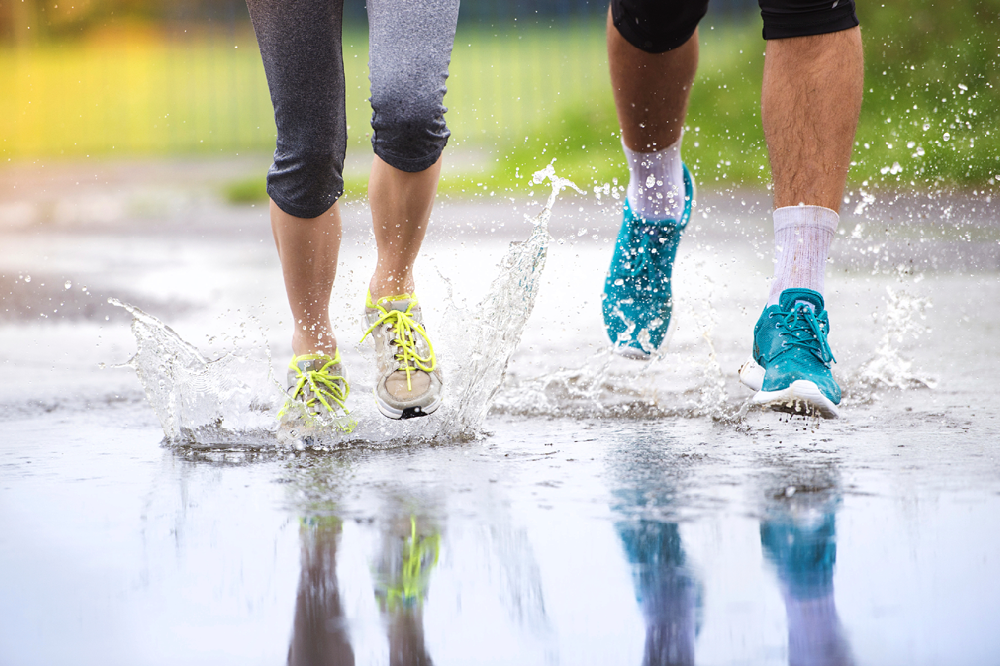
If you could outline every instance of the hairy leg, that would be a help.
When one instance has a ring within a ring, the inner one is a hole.
[[[337,346],[330,322],[329,305],[336,270],[341,237],[341,221],[339,205],[335,204],[324,215],[309,219],[295,217],[283,211],[272,200],[270,207],[272,229],[280,260],[287,294],[293,317],[294,329],[292,343],[295,356],[313,353],[335,354]]]
[[[698,35],[697,30],[687,42],[678,48],[662,53],[648,53],[637,48],[624,39],[614,25],[609,11],[607,34],[607,45],[612,86],[624,145],[630,149],[641,152],[654,152],[672,145],[680,139],[698,59]]]
[[[863,58],[860,28],[821,35],[767,41],[762,91],[762,122],[773,174],[775,208],[801,204],[822,206],[839,212],[860,110],[863,88]]]
[[[377,265],[369,286],[373,299],[414,292],[413,267],[426,232],[437,188],[442,162],[441,157],[430,167],[422,171],[411,173],[396,169],[377,156],[374,157],[368,189],[378,253]]]

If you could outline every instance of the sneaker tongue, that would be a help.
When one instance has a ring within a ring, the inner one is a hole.
[[[815,291],[802,288],[785,289],[781,294],[779,300],[779,305],[782,311],[790,311],[799,303],[804,303],[810,306],[813,310],[817,314],[824,309],[824,303],[822,295]]]

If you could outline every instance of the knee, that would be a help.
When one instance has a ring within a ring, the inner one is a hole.
[[[373,93],[371,101],[373,110],[372,123],[373,132],[372,142],[375,153],[389,165],[406,172],[418,172],[427,169],[438,160],[446,144],[450,134],[444,119],[446,109],[443,104],[444,88],[443,84],[440,89],[423,94],[410,94],[394,89],[378,94]]]
[[[647,53],[661,53],[675,49],[683,45],[693,36],[698,24],[707,12],[708,0],[611,0],[611,14],[613,24],[623,38],[633,46]]]
[[[765,40],[821,35],[846,30],[859,25],[855,10],[855,0],[838,0],[832,3],[828,0],[758,0],[763,21],[763,36]]]
[[[334,147],[298,147],[294,150],[283,150],[280,144],[275,153],[274,162],[268,173],[267,182],[268,196],[285,212],[299,218],[312,218],[320,216],[332,207],[343,194],[344,187],[342,174],[343,170],[344,154]]]

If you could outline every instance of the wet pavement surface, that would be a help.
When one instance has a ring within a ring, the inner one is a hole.
[[[663,358],[648,364],[613,357],[604,339],[599,294],[619,217],[611,203],[568,193],[557,202],[537,302],[489,414],[474,437],[444,437],[429,417],[407,431],[379,430],[361,338],[360,303],[375,253],[364,206],[348,203],[334,311],[344,356],[356,383],[350,405],[368,426],[366,438],[329,452],[231,441],[218,445],[171,445],[132,368],[114,368],[136,352],[128,312],[107,302],[109,296],[143,308],[212,359],[227,353],[264,354],[279,377],[290,353],[286,305],[268,225],[261,207],[226,207],[186,183],[186,203],[145,209],[120,196],[116,216],[71,214],[7,219],[0,233],[0,565],[0,664],[202,664],[995,664],[1000,662],[1000,403],[994,385],[1000,362],[992,351],[1000,329],[999,226],[984,194],[887,196],[846,204],[827,284],[836,375],[846,391],[841,420],[827,421],[743,409],[749,394],[735,379],[766,292],[771,250],[766,192],[706,195],[679,251],[675,279],[677,329]],[[417,270],[430,330],[448,330],[441,302],[475,303],[487,292],[510,241],[527,238],[542,192],[531,198],[441,202]],[[439,349],[448,379],[459,365],[446,335]],[[27,209],[9,197],[0,213]]]

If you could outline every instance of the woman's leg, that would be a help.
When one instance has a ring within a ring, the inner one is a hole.
[[[441,155],[450,133],[445,125],[443,100],[458,12],[458,0],[369,0],[371,94],[374,160],[368,189],[378,250],[377,266],[371,281],[366,317],[376,350],[378,369],[375,396],[380,411],[389,418],[402,419],[428,415],[441,405],[442,376],[414,292],[413,267],[427,228],[440,172]]]
[[[427,228],[441,167],[441,155],[450,134],[445,124],[443,99],[458,15],[458,0],[370,0],[368,4],[370,31],[370,56],[373,145],[375,153],[369,185],[369,195],[378,250],[378,262],[370,284],[372,299],[413,293],[413,266]]]
[[[293,354],[297,356],[320,353],[333,357],[336,352],[337,345],[329,317],[329,304],[336,271],[341,235],[341,219],[337,203],[321,216],[310,219],[297,218],[283,211],[273,200],[270,205],[271,225],[281,264],[286,291],[293,318],[294,327],[292,341]]]
[[[433,165],[420,172],[410,173],[397,169],[376,156],[373,161],[369,186],[369,197],[378,252],[378,261],[369,287],[374,301],[382,297],[414,293],[413,266],[425,235],[435,195],[442,162],[440,157]]]
[[[261,52],[273,104],[278,137],[273,164],[268,173],[271,220],[294,324],[292,345],[295,356],[315,353],[334,354],[337,348],[329,317],[329,302],[337,264],[341,233],[340,213],[336,203],[343,192],[342,171],[346,147],[345,88],[341,45],[342,0],[297,0],[291,4],[276,0],[247,0]]]

